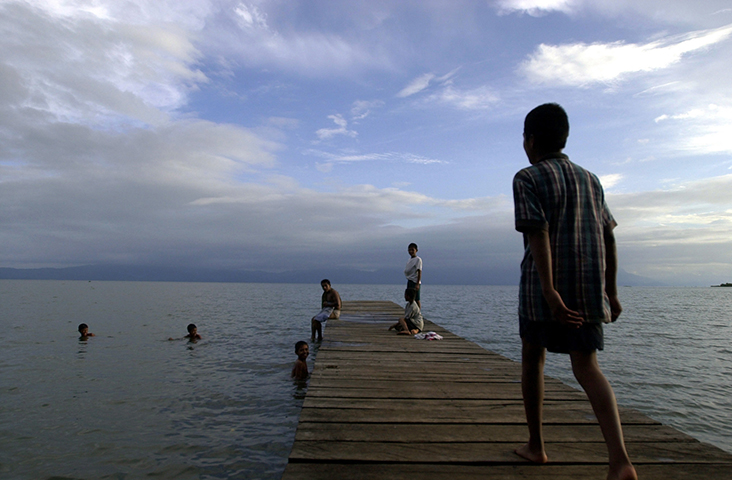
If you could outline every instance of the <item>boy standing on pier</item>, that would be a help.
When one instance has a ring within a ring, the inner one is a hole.
[[[404,273],[407,280],[407,287],[415,290],[416,294],[415,301],[421,310],[421,302],[420,297],[422,270],[422,259],[417,255],[418,247],[416,243],[410,243],[408,246],[408,252],[410,256],[410,260],[407,262]]]
[[[544,381],[543,370],[547,351],[569,354],[574,375],[587,394],[601,428],[609,453],[609,480],[630,480],[638,478],[626,451],[614,392],[598,365],[596,351],[603,349],[603,323],[615,321],[622,310],[617,294],[617,256],[613,229],[617,225],[605,202],[603,189],[596,176],[572,162],[562,153],[569,133],[569,122],[565,111],[558,104],[544,104],[535,108],[526,116],[524,126],[524,149],[531,165],[517,173],[513,181],[516,229],[523,233],[525,248],[519,294],[519,315],[522,344],[522,390],[530,440],[514,452],[534,463],[546,463],[548,459],[544,446],[542,426],[543,418]]]

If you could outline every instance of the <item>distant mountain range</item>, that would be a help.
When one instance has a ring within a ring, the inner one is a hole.
[[[135,266],[90,265],[60,268],[40,268],[30,269],[0,268],[0,279],[49,280],[139,281],[200,282],[249,283],[317,283],[324,278],[329,278],[333,283],[358,284],[400,284],[404,282],[401,269],[383,269],[368,271],[337,267],[319,270],[294,270],[279,272],[273,272],[158,266]],[[518,267],[505,270],[490,270],[483,268],[459,269],[430,269],[425,283],[436,285],[517,285],[519,281],[519,271]],[[617,283],[621,286],[663,286],[662,282],[628,273],[620,270]]]

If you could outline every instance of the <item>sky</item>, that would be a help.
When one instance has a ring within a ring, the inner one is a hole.
[[[521,144],[525,113],[541,103],[558,102],[568,111],[571,127],[565,154],[600,177],[614,218],[622,271],[671,285],[708,285],[732,281],[732,8],[730,0],[403,0],[251,0],[0,0],[0,267],[29,268],[92,265],[148,265],[266,272],[313,271],[314,282],[342,269],[361,271],[393,270],[395,282],[402,282],[408,242],[416,242],[424,262],[424,283],[439,283],[448,277],[476,284],[499,271],[508,284],[517,281],[524,243],[513,227],[512,177],[528,163]]]

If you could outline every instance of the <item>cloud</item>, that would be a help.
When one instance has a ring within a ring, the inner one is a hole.
[[[360,154],[350,153],[338,154],[310,149],[303,152],[304,154],[316,156],[327,159],[330,164],[335,163],[345,163],[375,161],[395,161],[428,165],[429,164],[447,164],[448,162],[441,160],[430,158],[408,153],[389,152],[383,153],[372,153]]]
[[[622,267],[626,266],[629,271],[657,278],[672,284],[691,285],[710,284],[712,278],[722,279],[727,278],[732,270],[732,260],[728,253],[732,248],[732,211],[730,207],[732,187],[732,174],[677,184],[673,189],[624,194],[608,194],[608,203],[619,224],[616,230]]]
[[[483,110],[493,108],[500,100],[499,95],[493,90],[487,87],[481,87],[470,90],[461,90],[456,88],[451,85],[447,85],[443,89],[428,97],[427,101],[439,103],[461,110]]]
[[[725,106],[712,104],[702,108],[695,108],[678,114],[664,114],[655,118],[656,123],[678,122],[684,124],[684,135],[674,140],[673,147],[686,153],[703,154],[732,154],[732,137],[730,133],[730,125],[732,125],[732,106]]]
[[[350,137],[356,137],[358,133],[352,130],[348,130],[348,121],[343,118],[341,114],[337,114],[333,115],[329,115],[327,118],[331,119],[337,126],[337,128],[323,128],[316,131],[316,134],[320,140],[326,140],[332,138],[337,135],[344,135]]]
[[[499,100],[499,95],[491,88],[483,86],[472,89],[462,89],[455,87],[453,78],[459,69],[455,69],[444,76],[438,77],[431,73],[420,75],[396,95],[402,98],[415,95],[428,89],[432,83],[437,85],[433,92],[421,99],[422,104],[440,104],[462,110],[481,110],[493,107]]]
[[[603,19],[610,18],[623,18],[632,19],[635,23],[639,20],[673,24],[693,25],[697,27],[706,28],[718,26],[719,16],[727,16],[731,11],[728,0],[708,0],[693,2],[686,0],[619,0],[607,1],[585,0],[496,0],[495,5],[499,15],[506,15],[514,13],[527,14],[536,17],[541,17],[553,13],[560,13],[570,16],[575,19],[581,14],[598,16]]]
[[[41,2],[32,6],[19,2],[5,2],[0,7],[0,63],[17,87],[24,89],[24,100],[15,107],[29,108],[58,120],[91,124],[160,124],[166,121],[170,113],[185,103],[191,90],[209,80],[195,65],[201,55],[184,30],[174,24],[154,21],[144,27],[121,18],[111,18],[102,4],[92,8],[69,8],[68,4],[60,2]]]
[[[36,152],[35,163],[46,161],[56,166],[53,170],[38,168],[34,174],[29,169],[0,164],[3,181],[0,197],[5,212],[0,221],[0,240],[3,244],[0,265],[21,266],[28,264],[66,265],[96,263],[135,263],[204,265],[231,268],[273,268],[272,258],[283,260],[276,268],[295,261],[301,268],[315,267],[323,254],[340,264],[349,264],[348,253],[360,247],[369,253],[406,235],[399,223],[438,224],[463,215],[455,204],[419,193],[390,188],[381,189],[368,185],[346,186],[331,194],[303,188],[292,178],[275,175],[256,182],[242,180],[242,172],[256,172],[273,164],[268,150],[277,146],[259,143],[245,131],[194,122],[154,134],[141,130],[121,136],[105,134],[100,136],[83,127],[77,130],[75,140],[84,140],[84,152],[74,151],[74,145],[62,141],[71,131],[49,140],[48,149]],[[107,151],[102,166],[94,152]],[[56,158],[46,159],[48,151],[56,151]],[[486,212],[475,204],[472,212]],[[170,145],[177,143],[177,149],[171,152]],[[423,207],[437,207],[437,213]]]
[[[567,86],[587,86],[598,83],[610,83],[622,80],[630,74],[654,71],[667,68],[681,61],[684,55],[702,50],[728,39],[732,33],[732,25],[720,28],[693,32],[683,35],[670,37],[643,44],[628,44],[623,42],[586,44],[580,43],[556,46],[541,44],[533,54],[519,66],[519,72],[533,83]]]
[[[665,240],[644,234],[644,230],[653,230],[673,228],[678,238],[685,238],[689,241],[696,242],[695,236],[687,235],[693,231],[698,234],[707,229],[698,239],[708,238],[715,241],[732,242],[732,211],[730,205],[732,186],[732,175],[724,175],[690,182],[678,183],[671,189],[625,194],[608,194],[608,202],[616,216],[622,217],[628,229],[652,242],[664,242]]]
[[[373,44],[361,42],[355,32],[346,30],[341,34],[323,29],[307,27],[307,21],[302,21],[302,28],[297,27],[299,22],[293,21],[292,14],[298,10],[296,6],[285,8],[278,2],[210,2],[213,10],[201,31],[202,47],[248,68],[265,68],[312,77],[322,77],[334,75],[351,75],[367,69],[393,69],[388,52],[382,51]],[[235,22],[227,22],[230,17]],[[355,34],[354,40],[348,37]],[[318,5],[312,5],[316,10]]]
[[[364,101],[359,100],[354,102],[351,110],[351,114],[354,121],[357,121],[365,118],[370,115],[370,114],[373,109],[380,108],[384,106],[384,102],[380,100]]]
[[[397,97],[402,98],[410,96],[420,92],[424,90],[428,87],[430,83],[435,77],[435,75],[431,73],[423,74],[416,78],[400,91],[397,95]]]
[[[623,178],[623,174],[607,174],[609,175],[598,176],[604,189],[610,189],[619,183]]]
[[[567,13],[571,12],[580,2],[576,0],[499,0],[496,4],[500,14],[507,14],[517,12],[526,13],[533,16],[540,16],[555,11]]]
[[[234,7],[234,11],[237,20],[240,27],[246,29],[254,29],[259,28],[269,32],[269,30],[266,19],[266,15],[261,12],[256,5],[248,5],[240,2],[238,5]]]

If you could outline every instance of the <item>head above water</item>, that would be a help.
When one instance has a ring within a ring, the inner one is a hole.
[[[306,346],[308,346],[308,343],[304,341],[298,341],[295,345],[295,353],[298,353],[298,351],[301,347]]]
[[[194,324],[192,323],[187,326],[187,331],[191,334],[194,329],[197,330],[197,326]]]
[[[565,148],[567,139],[569,134],[569,126],[568,117],[564,109],[559,105],[555,103],[546,103],[536,107],[527,114],[524,123],[524,145],[526,146],[529,141],[533,142],[532,147],[534,152],[538,154],[545,154],[559,152]]]
[[[89,330],[87,329],[89,328],[87,324],[83,323],[80,323],[78,327],[78,331],[82,334]]]

